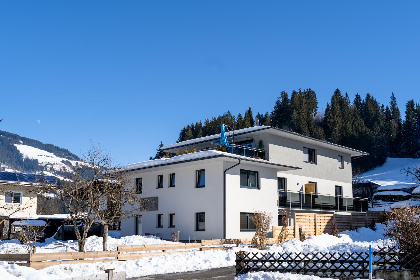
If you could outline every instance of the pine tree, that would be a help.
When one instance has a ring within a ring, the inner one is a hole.
[[[243,124],[244,128],[252,127],[254,125],[254,121],[252,111],[250,106],[249,109],[245,112]]]
[[[271,126],[271,120],[270,115],[267,111],[265,115],[264,114],[264,119],[262,123],[262,125],[267,126]]]
[[[244,128],[244,121],[242,116],[241,113],[239,113],[237,119],[236,125],[236,129],[240,129]]]
[[[290,101],[287,92],[283,91],[282,91],[280,96],[277,100],[274,107],[272,112],[271,113],[271,122],[272,126],[285,129],[290,129],[291,127],[291,121],[292,113]]]

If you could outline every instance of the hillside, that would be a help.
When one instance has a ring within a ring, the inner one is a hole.
[[[370,206],[372,210],[386,210],[390,207],[399,207],[409,205],[420,204],[418,198],[413,192],[418,186],[411,176],[406,175],[406,170],[420,166],[420,158],[387,158],[386,162],[383,165],[362,174],[358,180],[365,182],[370,182],[376,185],[377,187],[371,201],[372,202]]]
[[[67,150],[50,144],[45,144],[39,141],[14,134],[4,131],[0,131],[0,161],[2,171],[20,172],[27,173],[33,173],[63,177],[67,172],[72,172],[77,165],[81,163],[81,159]]]

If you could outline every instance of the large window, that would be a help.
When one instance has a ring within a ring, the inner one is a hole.
[[[241,212],[240,215],[240,230],[243,231],[255,231],[256,227],[254,222],[252,220],[254,213],[247,213]]]
[[[175,226],[175,214],[173,213],[171,214],[169,214],[169,228],[174,228]]]
[[[258,188],[258,172],[254,171],[240,169],[240,187],[247,188]]]
[[[138,194],[142,194],[142,178],[136,178],[136,193]]]
[[[163,226],[163,214],[157,214],[157,226],[155,227],[159,228],[162,228]]]
[[[196,173],[196,187],[199,188],[205,187],[205,170],[203,169],[199,170],[197,170]]]
[[[157,188],[163,188],[163,175],[158,175],[157,182]]]
[[[205,231],[205,212],[198,212],[200,213],[196,213],[196,231]]]
[[[169,187],[175,187],[175,173],[171,173],[170,175],[169,173]]]
[[[7,191],[5,193],[5,203],[21,204],[22,202],[22,194],[21,192]]]
[[[316,155],[316,151],[317,150],[305,147],[303,148],[304,156],[304,161],[310,163],[316,164],[317,162]]]

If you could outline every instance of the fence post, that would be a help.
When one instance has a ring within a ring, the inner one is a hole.
[[[369,245],[369,280],[372,280],[372,247],[373,246]]]
[[[241,273],[246,273],[245,269],[247,265],[246,258],[247,255],[245,251],[238,251],[240,252],[236,253],[236,275],[237,275]]]
[[[317,224],[318,224],[317,215],[318,214],[314,214],[314,223],[315,231],[314,229],[315,235],[315,236],[319,235]]]

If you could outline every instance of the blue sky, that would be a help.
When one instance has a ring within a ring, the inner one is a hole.
[[[371,93],[381,103],[388,104],[391,92],[395,93],[400,109],[404,111],[405,103],[412,98],[419,102],[417,86],[420,75],[420,21],[418,17],[420,2],[414,1],[156,1],[0,1],[0,57],[1,129],[65,148],[79,155],[88,150],[92,143],[99,144],[108,151],[119,165],[146,160],[153,155],[161,139],[165,145],[175,142],[182,127],[187,124],[222,114],[228,110],[236,115],[251,106],[254,113],[271,111],[281,90],[312,88],[317,94],[320,109],[324,109],[336,87],[350,95]]]

